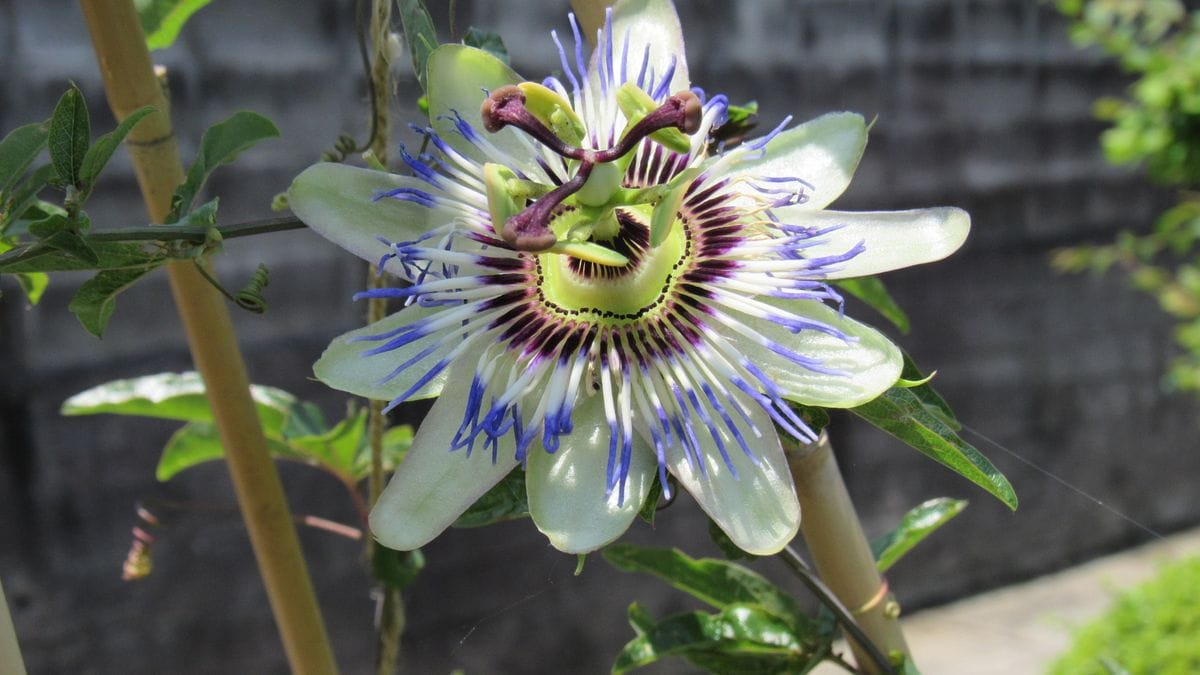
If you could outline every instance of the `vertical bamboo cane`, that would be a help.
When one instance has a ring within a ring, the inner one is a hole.
[[[827,436],[823,434],[815,444],[788,447],[788,460],[801,504],[801,530],[820,576],[838,598],[851,610],[863,632],[885,654],[909,652],[898,621],[898,606],[878,571],[863,529],[854,509]],[[869,673],[880,672],[857,643],[850,639],[850,644],[860,668]]]
[[[15,631],[2,586],[0,584],[0,673],[7,675],[25,675],[26,673]]]
[[[167,266],[170,284],[198,371],[203,377],[240,506],[292,672],[307,674],[336,673],[336,665],[278,474],[269,454],[249,389],[244,364],[223,299],[188,262]],[[152,222],[161,222],[169,210],[172,193],[184,177],[171,127],[166,99],[155,76],[134,6],[130,0],[81,0],[111,107],[118,121],[146,104],[158,109],[133,129],[128,141],[138,181]]]

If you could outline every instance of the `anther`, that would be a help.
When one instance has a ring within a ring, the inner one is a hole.
[[[639,142],[648,136],[663,129],[674,128],[688,135],[696,133],[700,128],[703,115],[702,105],[697,95],[689,90],[683,90],[668,97],[662,105],[646,114],[621,138],[617,145],[612,148],[594,153],[594,159],[598,162],[612,161],[627,154]]]

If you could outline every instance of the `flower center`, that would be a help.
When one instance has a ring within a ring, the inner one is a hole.
[[[536,259],[539,293],[546,306],[562,314],[583,315],[602,324],[617,325],[630,323],[657,309],[669,295],[678,277],[678,272],[691,258],[690,234],[684,222],[677,219],[661,244],[655,248],[649,245],[650,207],[640,205],[616,209],[617,231],[605,244],[628,258],[630,263],[622,267],[607,266],[566,255],[540,254]],[[551,223],[555,231],[566,231],[577,217],[575,210],[565,210]]]
[[[616,145],[606,149],[590,149],[575,145],[585,136],[581,121],[565,99],[543,86],[529,82],[497,88],[485,100],[480,110],[484,128],[493,133],[509,126],[519,129],[576,166],[573,177],[545,191],[528,206],[508,186],[520,183],[500,168],[485,169],[488,189],[489,211],[496,231],[513,249],[533,253],[571,253],[562,246],[564,230],[582,236],[567,239],[577,249],[591,245],[593,264],[619,257],[597,249],[600,240],[611,240],[615,235],[614,210],[650,200],[622,196],[621,181],[634,150],[646,137],[684,153],[691,147],[688,135],[696,133],[701,125],[702,107],[697,95],[687,90],[671,95],[660,105],[635,86],[626,82],[616,93],[617,102],[629,122]],[[585,228],[565,228],[552,226],[562,213],[577,204],[591,212],[593,223]],[[663,226],[655,222],[649,244],[658,247]]]

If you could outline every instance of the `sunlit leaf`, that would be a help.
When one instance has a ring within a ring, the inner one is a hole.
[[[192,422],[185,425],[173,434],[164,448],[156,470],[156,478],[161,482],[168,481],[180,472],[206,462],[217,460],[224,457],[224,448],[216,428],[213,424],[205,422]],[[273,439],[267,439],[268,453],[275,458],[297,458],[296,453],[285,444]]]
[[[169,47],[174,43],[187,20],[197,11],[209,4],[212,0],[133,0],[138,13],[140,23],[144,32],[148,49],[155,50]]]
[[[669,656],[680,656],[709,672],[732,675],[778,675],[807,672],[819,662],[829,650],[829,645],[814,632],[795,633],[794,628],[760,606],[736,603],[715,614],[693,612],[671,616],[653,625],[647,625],[645,616],[640,617],[636,630],[641,632],[621,650],[611,671],[618,674],[651,664]]]
[[[198,373],[190,371],[182,373],[163,373],[107,382],[72,396],[63,403],[60,412],[65,415],[113,414],[170,419],[191,422],[213,422],[212,413],[206,395],[203,381]],[[259,385],[251,385],[250,389],[265,433],[281,438],[283,429],[295,410],[302,405],[292,394],[280,389]]]
[[[915,546],[943,525],[963,511],[967,505],[967,501],[948,498],[935,498],[927,501],[908,511],[894,530],[872,542],[871,547],[880,572],[885,572]]]
[[[1018,501],[1010,482],[982,453],[959,437],[956,432],[941,415],[930,411],[923,400],[911,389],[893,387],[871,402],[851,409],[857,415],[978,485],[1013,509],[1017,508]]]
[[[907,315],[892,298],[882,281],[875,277],[861,277],[834,281],[834,285],[867,304],[893,323],[903,333],[908,333],[910,329],[910,322]]]
[[[799,630],[808,630],[812,622],[800,609],[792,597],[758,574],[740,565],[717,559],[694,559],[677,549],[649,548],[626,544],[612,544],[602,551],[607,561],[623,571],[649,573],[719,609],[726,608],[736,603],[751,603],[761,606]]]

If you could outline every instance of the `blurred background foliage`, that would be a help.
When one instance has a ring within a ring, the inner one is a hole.
[[[1178,0],[1061,0],[1057,7],[1072,20],[1071,37],[1080,46],[1096,46],[1118,59],[1122,67],[1136,78],[1124,98],[1101,98],[1095,105],[1096,116],[1112,125],[1100,137],[1107,160],[1115,165],[1135,165],[1143,168],[1154,181],[1178,190],[1178,202],[1161,214],[1148,230],[1140,226],[1121,232],[1112,244],[1072,247],[1055,252],[1053,263],[1061,271],[1103,273],[1116,268],[1127,274],[1133,286],[1155,297],[1163,311],[1179,320],[1174,335],[1184,353],[1172,361],[1165,382],[1170,389],[1200,392],[1200,140],[1200,10],[1190,10]]]

